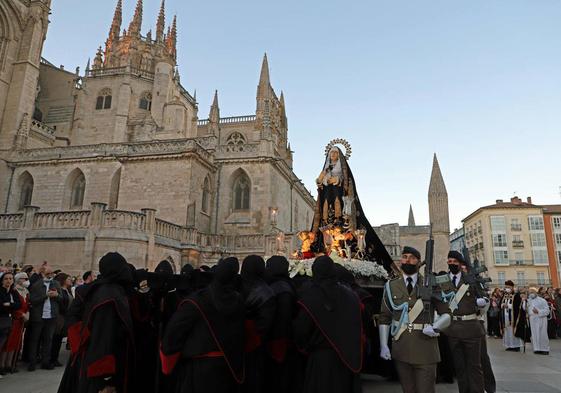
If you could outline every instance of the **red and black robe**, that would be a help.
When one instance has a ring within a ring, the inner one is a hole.
[[[116,283],[104,283],[84,288],[85,298],[79,295],[81,291],[77,291],[76,302],[69,311],[69,339],[72,355],[60,385],[59,392],[88,393],[97,393],[106,386],[115,386],[118,392],[123,393],[131,392],[131,373],[134,368],[135,356],[133,325],[127,296],[123,287]]]
[[[231,296],[234,304],[230,304],[227,311],[222,309],[215,304],[212,289],[208,288],[197,292],[182,302],[168,324],[164,335],[160,354],[163,373],[169,376],[177,367],[178,379],[176,392],[187,393],[232,393],[237,392],[244,378],[244,364],[243,360],[244,340],[244,308],[240,295],[232,291]]]
[[[324,393],[353,392],[361,392],[361,386],[359,374],[362,367],[362,357],[363,353],[361,308],[360,301],[356,294],[348,288],[335,282],[326,281],[321,283],[315,283],[303,294],[299,303],[300,311],[293,325],[296,343],[300,350],[308,354],[303,392],[308,393],[320,392]]]

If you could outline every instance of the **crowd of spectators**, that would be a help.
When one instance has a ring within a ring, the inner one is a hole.
[[[0,264],[0,379],[9,374],[17,373],[21,362],[26,363],[28,372],[35,371],[38,366],[44,369],[51,370],[62,365],[59,356],[65,338],[67,334],[65,326],[65,316],[75,296],[75,291],[77,287],[95,280],[96,274],[90,270],[79,276],[72,276],[60,270],[54,270],[46,260],[39,266],[12,264],[10,260],[7,264]]]
[[[548,335],[550,339],[561,338],[561,288],[545,287],[540,287],[537,294],[548,302],[550,310],[548,317]],[[487,312],[487,333],[489,337],[498,338],[502,338],[502,334],[500,325],[501,311],[501,304],[505,293],[503,288],[494,288],[491,293],[490,298],[490,306]],[[529,287],[521,287],[517,289],[524,301],[527,297]]]

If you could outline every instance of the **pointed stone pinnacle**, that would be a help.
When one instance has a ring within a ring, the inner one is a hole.
[[[120,31],[122,22],[122,0],[118,0],[114,13],[114,15],[110,29],[108,40],[112,41],[118,38],[119,36]]]
[[[133,18],[129,25],[128,31],[129,35],[134,36],[139,36],[141,31],[142,23],[143,4],[143,0],[138,0]]]
[[[268,86],[270,83],[269,68],[267,54],[265,53],[262,61],[262,65],[260,75],[260,79],[259,84],[261,85]]]
[[[408,226],[412,227],[416,225],[415,222],[412,206],[410,203],[409,215],[408,220]]]
[[[435,152],[433,159],[433,164],[430,182],[429,189],[429,195],[434,194],[447,194],[447,192],[445,184],[440,168],[436,153]]]
[[[164,38],[165,20],[165,0],[162,0],[160,10],[158,16],[156,28],[156,41],[159,42],[163,42]]]

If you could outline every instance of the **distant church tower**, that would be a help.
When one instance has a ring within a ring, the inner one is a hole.
[[[446,262],[449,249],[449,239],[450,229],[448,203],[448,195],[436,154],[433,159],[433,165],[428,194],[430,224],[432,224],[432,230],[435,241],[434,266],[434,271],[446,270]]]

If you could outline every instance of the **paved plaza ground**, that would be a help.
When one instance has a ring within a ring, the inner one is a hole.
[[[530,349],[530,345],[526,346],[528,350],[527,354],[506,352],[502,348],[501,340],[489,339],[489,348],[495,374],[498,384],[497,392],[522,393],[561,393],[561,339],[551,341],[552,350],[550,356],[534,355]],[[0,391],[8,393],[56,393],[59,381],[63,372],[62,367],[52,371],[38,370],[32,373],[23,370],[14,375],[9,375],[0,380]],[[364,393],[382,392],[387,393],[401,392],[399,385],[374,378],[365,378],[364,385]],[[450,393],[458,391],[456,384],[438,384],[436,393]]]

